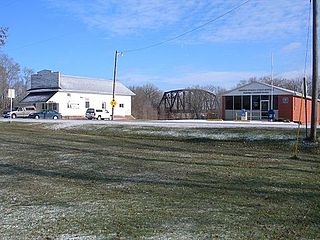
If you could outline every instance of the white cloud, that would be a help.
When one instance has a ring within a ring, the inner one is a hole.
[[[90,27],[101,29],[111,34],[120,35],[144,35],[148,32],[160,32],[165,29],[169,35],[164,35],[161,41],[173,37],[198,26],[209,20],[217,17],[244,1],[206,0],[199,1],[195,0],[186,0],[182,1],[170,0],[121,0],[123,1],[111,0],[106,1],[100,0],[71,0],[67,1],[61,0],[47,0],[56,8],[62,9],[78,19]],[[302,32],[305,28],[307,20],[307,12],[309,1],[293,0],[260,0],[258,1],[252,1],[215,22],[208,25],[204,28],[187,35],[183,39],[188,42],[205,42],[251,40],[277,38]]]
[[[293,0],[283,0],[279,1],[269,0],[262,0],[258,1],[251,1],[246,5],[229,15],[222,21],[222,25],[216,25],[212,26],[211,31],[206,31],[202,34],[202,38],[208,41],[245,40],[261,40],[271,38],[280,38],[303,31],[306,25],[307,19],[307,10],[308,2]]]
[[[282,53],[289,53],[298,49],[301,48],[302,44],[299,42],[293,42],[283,47],[281,50]]]
[[[238,72],[216,71],[194,71],[190,70],[186,71],[177,72],[169,76],[162,76],[156,75],[135,71],[128,72],[119,77],[122,82],[129,86],[136,85],[142,85],[147,83],[151,83],[157,86],[163,90],[168,90],[175,89],[186,88],[198,85],[201,86],[205,86],[212,85],[227,88],[231,88],[235,86],[238,82],[242,80],[246,80],[252,77],[257,77],[266,75],[265,73],[259,72]]]

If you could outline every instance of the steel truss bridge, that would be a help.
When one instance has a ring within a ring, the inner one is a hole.
[[[158,107],[158,119],[199,119],[216,118],[219,114],[219,110],[217,98],[215,94],[211,92],[205,90],[197,89],[183,89],[177,90],[168,91],[164,93],[162,98]]]

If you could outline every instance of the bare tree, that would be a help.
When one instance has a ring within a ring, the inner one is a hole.
[[[162,96],[162,93],[159,88],[152,84],[145,84],[147,85],[139,86],[133,86],[129,88],[136,94],[132,99],[132,114],[135,118],[144,119],[157,119],[158,115],[157,108]]]
[[[9,88],[14,88],[16,92],[16,97],[14,100],[14,104],[17,105],[22,98],[26,95],[27,85],[29,84],[32,72],[34,71],[25,67],[22,71],[19,64],[15,62],[12,58],[4,54],[0,54],[0,110],[3,110],[9,107],[9,100],[7,97],[7,93]]]
[[[222,94],[227,90],[223,88],[218,86],[213,85],[201,86],[197,85],[190,88],[191,89],[197,89],[204,90],[208,91],[212,93],[216,96],[216,108],[215,112],[211,113],[214,116],[207,116],[210,117],[217,118],[221,118],[221,108]],[[198,113],[201,112],[200,106],[202,106],[204,101],[207,101],[206,96],[203,92],[199,91],[198,93],[197,90],[192,99],[192,107],[193,107],[196,114],[195,118],[199,118],[203,117]]]
[[[2,54],[0,56],[0,85],[1,103],[0,107],[3,111],[3,109],[8,107],[9,103],[8,99],[7,98],[7,94],[8,88],[9,88],[13,87],[15,83],[19,80],[19,76],[20,66],[16,63],[10,58],[6,55]]]
[[[242,80],[238,83],[237,87],[239,87],[252,82],[261,82],[280,87],[294,91],[302,93],[303,92],[302,87],[303,81],[303,77],[289,78],[275,78],[271,80],[270,76],[264,76],[259,78],[255,77],[251,78],[247,80]],[[312,81],[310,76],[306,76],[307,88],[307,94],[311,96],[312,85]],[[320,92],[318,97],[320,98]]]
[[[216,95],[217,105],[217,110],[216,114],[218,118],[222,118],[222,96],[227,90],[225,88],[218,86],[213,85],[209,85],[204,87],[204,89],[206,89],[210,91]]]
[[[4,27],[0,27],[0,47],[4,45],[6,41],[7,37],[8,28]]]

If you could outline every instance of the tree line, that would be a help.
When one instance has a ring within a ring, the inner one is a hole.
[[[253,77],[246,80],[242,80],[238,83],[237,87],[239,87],[246,84],[254,82],[260,82],[275,86],[302,93],[303,91],[303,77],[287,78],[277,78],[271,79],[271,77],[269,76],[264,76],[259,78],[257,77]],[[312,80],[310,76],[306,76],[307,95],[310,96],[312,95]],[[320,98],[320,93],[318,93],[318,98]]]

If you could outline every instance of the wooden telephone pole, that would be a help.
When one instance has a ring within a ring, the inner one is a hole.
[[[309,139],[313,142],[317,142],[317,121],[318,95],[318,43],[318,33],[317,29],[318,25],[317,17],[318,13],[318,0],[313,0],[313,49],[312,78],[312,101],[311,122],[311,127]]]
[[[115,97],[115,85],[116,81],[117,67],[117,58],[119,53],[116,49],[115,53],[114,66],[113,80],[112,91],[112,102],[111,100],[112,111],[111,120],[114,120],[114,109],[116,104]]]

